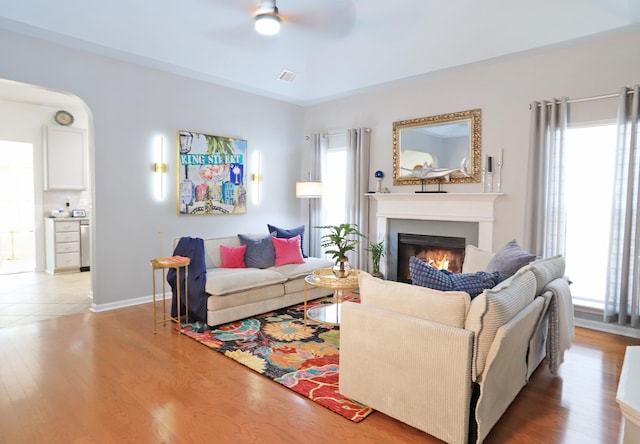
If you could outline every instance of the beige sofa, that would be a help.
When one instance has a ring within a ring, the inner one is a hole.
[[[371,407],[449,443],[482,442],[546,355],[547,329],[552,293],[546,289],[550,283],[568,288],[568,282],[563,279],[565,264],[562,256],[537,261],[522,268],[513,276],[473,299],[463,292],[443,292],[413,285],[379,280],[365,274],[361,275],[360,304],[345,302],[342,307],[340,350],[340,392]],[[480,270],[482,261],[476,258],[477,265]]]
[[[205,259],[207,269],[205,290],[209,295],[207,302],[207,324],[213,326],[271,311],[303,302],[304,296],[304,278],[317,269],[330,267],[334,264],[329,260],[310,257],[304,259],[305,264],[292,264],[263,268],[221,268],[220,245],[241,246],[238,236],[222,237],[204,239]],[[331,290],[314,287],[307,290],[307,299],[314,299],[331,294]],[[257,238],[268,236],[268,233],[252,235]]]

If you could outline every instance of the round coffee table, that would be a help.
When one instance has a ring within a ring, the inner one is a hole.
[[[352,269],[347,277],[339,278],[334,275],[332,268],[326,268],[317,270],[305,278],[304,289],[304,320],[306,325],[307,321],[307,317],[316,322],[325,324],[336,325],[340,325],[340,310],[344,295],[344,290],[354,290],[359,288],[359,278],[360,270]],[[311,286],[331,289],[335,290],[331,304],[321,304],[313,307],[307,310],[307,286]]]

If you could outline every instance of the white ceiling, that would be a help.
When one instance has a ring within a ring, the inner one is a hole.
[[[259,4],[258,0],[115,0],[106,1],[70,0],[0,0],[0,28],[21,32],[94,52],[298,104],[311,104],[432,72],[483,60],[577,39],[640,23],[640,0],[544,0],[526,1],[500,0],[278,0],[277,5],[283,18],[281,34],[273,37],[262,37],[253,30],[253,16]],[[285,83],[277,78],[284,69],[297,73],[294,83]]]

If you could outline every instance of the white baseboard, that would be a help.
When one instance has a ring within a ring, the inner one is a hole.
[[[577,318],[576,316],[575,321],[576,326],[590,329],[619,335],[631,337],[640,339],[640,331],[639,329],[596,321],[589,320]]]
[[[101,312],[113,310],[138,305],[149,303],[153,302],[153,295],[146,296],[109,303],[102,304],[98,304],[92,303],[89,309],[93,312]],[[170,293],[165,293],[165,298],[171,301],[172,293],[168,292]],[[162,300],[162,294],[158,294],[160,295],[156,295],[156,301]]]

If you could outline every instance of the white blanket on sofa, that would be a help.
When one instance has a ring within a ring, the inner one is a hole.
[[[574,314],[571,294],[568,281],[564,278],[558,278],[548,284],[546,289],[552,292],[553,296],[549,308],[549,333],[547,347],[547,363],[552,374],[556,375],[558,370],[564,359],[564,352],[570,348],[574,335]]]

